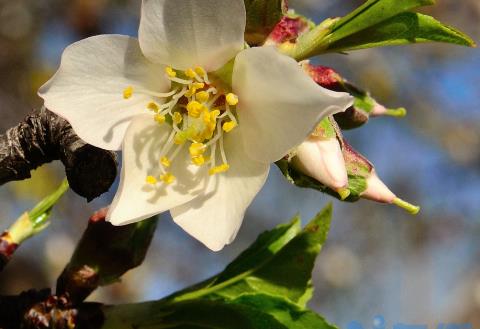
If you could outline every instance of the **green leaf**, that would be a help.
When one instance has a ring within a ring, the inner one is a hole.
[[[307,309],[302,308],[295,304],[284,298],[271,296],[263,294],[245,294],[232,301],[232,303],[246,305],[272,315],[277,320],[288,328],[291,329],[337,329],[337,327],[328,323],[323,317]]]
[[[247,16],[245,39],[250,45],[254,45],[261,44],[270,34],[276,25],[287,12],[286,0],[244,0]]]
[[[101,329],[129,329],[133,328],[142,329],[160,329],[165,328],[174,329],[288,329],[288,327],[279,322],[275,317],[254,307],[237,303],[199,299],[195,299],[181,302],[166,306],[158,302],[152,302],[133,305],[128,305],[108,307],[104,309],[105,321]]]
[[[332,32],[329,38],[330,43],[344,38],[390,18],[398,14],[423,6],[431,5],[436,2],[433,0],[369,0],[351,13],[342,18],[333,25],[331,29]]]
[[[417,13],[408,12],[397,15],[389,19],[355,34],[332,43],[328,47],[328,51],[334,52],[360,49],[384,46],[400,45],[414,43],[437,42],[449,43],[464,46],[474,46],[475,44],[473,40],[461,32],[451,27],[445,25],[429,16]]]
[[[188,297],[189,292],[195,294],[201,289],[205,290],[211,287],[214,289],[218,288],[218,285],[223,284],[229,280],[242,275],[249,271],[260,263],[263,263],[267,261],[297,235],[301,230],[301,222],[299,216],[295,216],[290,223],[280,225],[270,231],[263,232],[251,246],[237,257],[232,263],[230,263],[222,273],[177,293],[169,297],[174,300],[177,296]]]
[[[231,300],[212,300],[198,299],[185,301],[166,306],[159,302],[155,302],[109,307],[104,308],[105,322],[102,329],[126,329],[136,328],[141,329],[145,328],[154,329],[168,328],[203,329],[315,329],[337,329],[337,327],[330,324],[322,317],[310,310],[301,307],[284,298],[263,294],[245,294]]]
[[[195,290],[191,288],[171,296],[168,300],[174,303],[181,301],[198,298],[221,299],[233,299],[245,293],[266,293],[272,295],[283,296],[300,305],[305,305],[312,293],[310,278],[315,260],[327,236],[332,214],[332,206],[330,205],[320,213],[298,234],[298,218],[287,226],[283,225],[270,232],[261,235],[254,245],[228,266],[224,272],[200,285],[195,286]]]

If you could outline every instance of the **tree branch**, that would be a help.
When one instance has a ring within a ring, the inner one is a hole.
[[[0,135],[0,185],[10,181],[27,179],[31,177],[30,171],[46,163],[56,160],[61,160],[65,167],[66,174],[71,188],[89,201],[108,191],[117,174],[117,163],[115,154],[95,147],[84,142],[77,136],[68,122],[43,107],[42,109],[31,112],[21,123],[7,131],[4,135]]]

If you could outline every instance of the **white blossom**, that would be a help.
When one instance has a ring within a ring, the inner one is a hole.
[[[68,120],[78,135],[88,143],[109,150],[123,149],[123,164],[120,185],[107,217],[114,225],[122,225],[142,220],[170,209],[174,221],[190,234],[213,250],[219,250],[232,241],[237,233],[246,209],[265,182],[271,163],[278,160],[306,139],[317,123],[325,117],[348,108],[353,101],[346,93],[336,93],[319,87],[305,74],[294,60],[281,54],[273,47],[245,48],[244,35],[246,16],[243,0],[143,0],[139,39],[117,35],[102,35],[86,39],[69,46],[64,52],[59,70],[39,91],[47,108]]]

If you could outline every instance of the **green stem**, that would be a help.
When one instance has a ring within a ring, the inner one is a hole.
[[[24,214],[16,220],[16,222],[12,225],[8,231],[14,243],[19,244],[35,235],[45,229],[49,225],[50,221],[49,219],[51,211],[54,206],[69,188],[68,180],[64,179],[60,186],[55,191],[40,202],[30,211]]]

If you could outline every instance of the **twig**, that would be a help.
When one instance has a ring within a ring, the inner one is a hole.
[[[124,226],[116,227],[105,221],[107,209],[102,209],[90,218],[89,224],[70,261],[57,281],[57,295],[68,295],[75,306],[85,300],[97,287],[106,285],[116,282],[129,270],[141,265],[149,248],[158,220],[154,218],[137,223]]]
[[[25,213],[17,219],[11,227],[0,236],[0,272],[7,265],[14,253],[21,243],[45,229],[50,223],[49,217],[53,207],[69,188],[68,183],[65,179],[57,189],[57,190],[45,198],[30,211]]]
[[[46,163],[56,160],[61,160],[65,167],[66,175],[72,190],[84,197],[89,201],[101,195],[109,189],[117,174],[117,163],[115,154],[95,147],[84,142],[77,136],[68,122],[42,107],[42,109],[31,112],[21,123],[7,131],[4,135],[0,135],[0,185],[10,181],[19,180],[30,178],[30,171]]]

